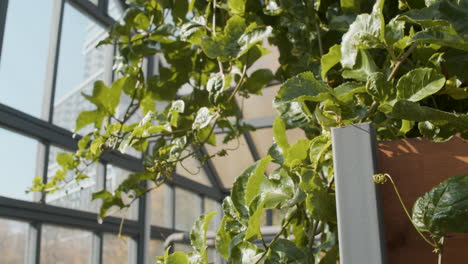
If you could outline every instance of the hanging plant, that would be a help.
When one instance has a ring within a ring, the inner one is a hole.
[[[282,83],[273,103],[279,114],[273,124],[274,142],[267,156],[247,168],[236,180],[229,196],[223,200],[223,217],[216,238],[216,250],[230,263],[335,263],[338,259],[334,185],[330,128],[370,121],[374,123],[379,141],[421,136],[436,141],[445,141],[457,133],[468,139],[468,55],[468,3],[464,0],[419,1],[347,0],[314,1],[308,0],[179,0],[133,0],[123,19],[111,28],[108,37],[99,45],[116,45],[119,52],[116,68],[119,78],[109,85],[99,81],[95,83],[93,93],[84,97],[96,106],[94,110],[82,112],[77,118],[76,131],[89,126],[95,129],[81,138],[76,153],[57,155],[57,161],[62,168],[45,184],[37,177],[30,191],[52,192],[63,186],[66,173],[74,172],[76,182],[86,178],[83,166],[98,161],[102,154],[109,151],[125,152],[129,147],[144,153],[144,171],[131,174],[113,193],[103,190],[94,194],[93,198],[102,200],[100,218],[109,215],[111,207],[124,208],[131,206],[121,197],[130,196],[133,200],[170,179],[176,164],[192,156],[204,161],[212,156],[199,157],[195,155],[204,144],[220,145],[254,129],[243,122],[236,99],[258,94],[274,80]],[[188,255],[178,252],[163,255],[157,263],[207,263],[205,233],[211,214],[200,216],[191,234],[194,252]],[[280,209],[286,212],[282,220],[281,231],[269,242],[264,241],[260,229],[262,212],[267,209]],[[280,66],[275,73],[268,69],[253,70],[252,65],[269,52],[264,46],[266,42],[278,49]],[[163,62],[155,76],[145,76],[142,63],[149,56],[159,56]],[[307,137],[291,143],[286,136],[286,129],[301,128]],[[213,134],[215,127],[227,133],[222,143],[217,141]],[[430,232],[434,221],[415,217]],[[280,168],[265,176],[268,163],[276,163]],[[190,87],[191,93],[184,95],[177,95],[183,85]],[[140,183],[152,180],[155,187],[149,189]],[[131,119],[137,111],[144,116],[141,120]],[[229,155],[229,150],[222,149],[214,155]],[[121,97],[130,97],[130,103],[122,105]],[[417,203],[423,205],[430,197]]]

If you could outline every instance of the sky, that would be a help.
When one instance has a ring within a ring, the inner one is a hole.
[[[52,5],[54,0],[16,0],[9,1],[4,39],[0,60],[0,102],[36,117],[41,116],[42,101],[50,35]],[[15,198],[30,200],[33,196],[25,194],[26,188],[31,185],[32,180],[35,176],[37,141],[9,131],[0,127],[0,159],[2,184],[0,186],[0,195]],[[83,80],[84,68],[83,48],[86,35],[86,29],[91,20],[69,5],[65,4],[56,87],[56,100],[78,85]]]

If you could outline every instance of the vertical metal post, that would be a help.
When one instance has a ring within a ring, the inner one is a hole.
[[[6,21],[8,5],[9,0],[3,0],[1,1],[0,2],[0,57],[1,59],[2,49],[3,43],[5,30],[6,26]],[[1,64],[1,60],[0,62]]]
[[[94,264],[98,264],[102,263],[102,259],[103,241],[103,237],[102,233],[93,233],[92,238],[92,242],[91,247],[92,245],[91,255],[91,259],[90,263]]]
[[[138,239],[137,258],[137,264],[147,264],[148,260],[148,252],[150,236],[151,231],[150,224],[150,210],[148,210],[148,206],[150,206],[150,194],[146,192],[139,200],[139,220],[140,230]],[[146,181],[145,185],[148,186],[148,184]]]
[[[94,264],[98,264],[102,263],[103,249],[103,236],[102,232],[95,232],[92,237],[92,250],[91,259],[90,263]],[[98,163],[96,167],[96,184],[97,190],[105,189],[106,187],[106,164],[100,163]],[[102,202],[99,200],[96,202],[98,202],[97,207],[100,208]]]
[[[339,128],[332,128],[333,157],[335,172],[336,198],[337,209],[340,259],[342,264],[361,264],[365,263],[380,264],[387,264],[385,243],[380,205],[379,190],[373,180],[372,176],[376,172],[375,155],[375,133],[371,123],[362,123]]]
[[[36,223],[31,223],[29,226],[28,232],[28,236],[25,249],[25,263],[28,264],[38,264],[40,263],[40,259],[41,237],[41,226],[39,223],[35,222]]]
[[[42,113],[42,118],[50,122],[52,121],[53,111],[53,106],[56,82],[56,76],[57,72],[59,55],[62,26],[64,9],[64,0],[57,0],[53,2],[53,6],[51,24],[51,33],[49,43],[48,59],[46,69],[46,76],[44,86],[44,93]]]

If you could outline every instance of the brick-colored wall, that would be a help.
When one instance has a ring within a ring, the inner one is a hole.
[[[379,171],[383,173],[389,173],[395,181],[406,205],[411,214],[413,204],[417,198],[448,177],[455,175],[468,173],[468,141],[455,137],[447,142],[437,143],[418,138],[392,141],[388,142],[379,142],[377,154],[378,166]],[[391,184],[385,184],[381,188],[384,212],[384,222],[389,260],[389,264],[428,264],[437,263],[437,255],[431,252],[431,247],[424,242],[419,236],[407,218],[397,199]],[[468,263],[468,234],[454,234],[446,239],[444,255],[444,264],[455,264]]]

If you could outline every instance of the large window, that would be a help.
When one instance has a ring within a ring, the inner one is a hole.
[[[2,180],[0,187],[0,263],[12,264],[21,263],[35,264],[64,263],[153,263],[156,256],[165,254],[165,242],[172,233],[189,232],[195,220],[203,213],[218,211],[209,227],[209,231],[217,231],[222,216],[221,201],[228,193],[236,177],[250,164],[266,153],[271,142],[271,128],[261,124],[261,130],[244,134],[238,139],[222,145],[224,134],[215,131],[218,145],[197,149],[200,155],[215,154],[222,149],[227,149],[229,154],[204,163],[195,158],[191,158],[176,166],[173,177],[157,189],[133,202],[127,210],[119,211],[102,221],[98,218],[100,203],[91,199],[92,193],[105,189],[112,192],[132,173],[142,169],[142,154],[130,148],[126,153],[113,153],[83,169],[88,178],[78,183],[69,174],[61,184],[63,188],[47,195],[26,192],[35,177],[40,176],[47,182],[59,168],[56,158],[58,152],[72,152],[76,150],[75,119],[80,112],[94,108],[81,94],[91,93],[96,79],[109,84],[119,76],[112,69],[115,51],[113,46],[95,48],[96,44],[107,35],[107,30],[115,20],[119,20],[127,7],[124,0],[0,0],[0,14],[6,9],[6,16],[0,16],[0,82],[0,176]],[[266,89],[263,96],[254,96],[248,99],[236,98],[242,109],[244,117],[255,126],[258,119],[271,119],[276,113],[270,105],[278,86]],[[157,72],[160,58],[156,56],[146,59],[155,69],[148,69],[147,75]],[[185,251],[193,250],[187,241],[173,241],[174,248]],[[277,223],[278,212],[269,212],[264,218],[266,224]],[[208,258],[215,263],[223,263],[211,246]],[[124,96],[117,112],[122,113],[131,100]],[[125,203],[131,201],[131,194],[124,194]],[[158,107],[166,107],[165,103],[157,103]],[[267,60],[276,60],[273,53]],[[80,134],[89,132],[88,126]],[[142,117],[134,116],[132,121]]]

